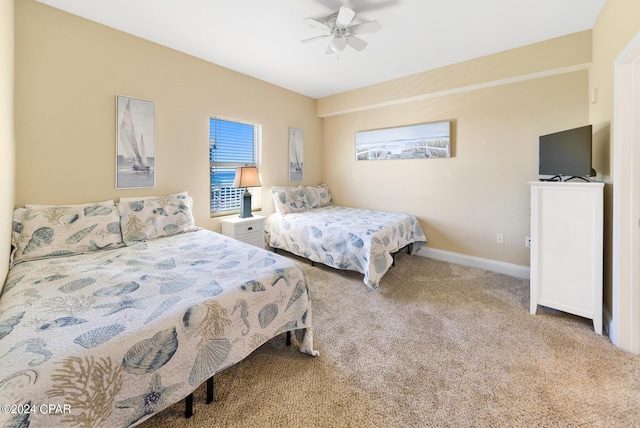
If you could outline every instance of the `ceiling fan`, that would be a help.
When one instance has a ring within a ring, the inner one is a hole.
[[[346,7],[340,7],[339,11],[331,15],[324,20],[319,20],[312,18],[306,18],[305,22],[314,27],[328,32],[329,33],[302,40],[301,42],[306,43],[322,39],[331,38],[325,54],[339,53],[343,51],[347,45],[357,51],[361,51],[367,46],[367,42],[357,36],[357,35],[377,32],[380,28],[380,24],[376,21],[368,21],[351,25],[356,14],[354,10]]]

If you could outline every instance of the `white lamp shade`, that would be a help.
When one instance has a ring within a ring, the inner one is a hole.
[[[237,167],[233,187],[238,188],[256,187],[261,186],[256,167]]]
[[[331,40],[330,45],[331,49],[336,53],[341,52],[345,49],[347,43],[345,39],[341,37],[335,37]]]

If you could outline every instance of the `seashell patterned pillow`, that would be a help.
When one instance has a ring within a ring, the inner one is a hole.
[[[273,186],[271,190],[273,197],[275,209],[279,213],[284,214],[303,211],[309,209],[308,203],[304,189],[302,185],[295,187],[283,187]]]
[[[311,208],[315,208],[327,206],[332,204],[332,197],[331,192],[327,184],[323,184],[316,186],[305,186],[304,189],[306,196],[308,202]]]
[[[121,198],[118,207],[120,214],[120,222],[123,240],[126,245],[132,245],[138,242],[189,231],[196,230],[195,222],[192,212],[193,199],[185,192],[157,197]]]
[[[113,200],[79,205],[29,205],[25,208],[15,208],[12,229],[12,242],[13,248],[10,265],[12,267],[17,263],[28,260],[43,258],[66,256],[119,247],[123,244],[118,213]]]

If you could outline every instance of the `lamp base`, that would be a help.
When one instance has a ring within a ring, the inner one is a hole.
[[[244,218],[253,217],[251,210],[251,198],[252,196],[250,192],[246,189],[245,189],[241,206],[239,218]]]

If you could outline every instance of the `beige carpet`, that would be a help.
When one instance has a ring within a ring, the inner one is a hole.
[[[538,311],[537,315],[529,315],[529,285],[527,280],[400,253],[395,265],[385,276],[377,293],[367,290],[360,274],[301,263],[308,274],[312,288],[315,348],[322,354],[317,359],[298,352],[296,343],[286,348],[283,336],[272,339],[240,363],[215,376],[215,401],[206,406],[204,385],[196,391],[193,418],[183,419],[184,403],[178,403],[140,425],[144,427],[474,427],[574,427],[640,427],[640,358],[615,348],[606,336],[594,334],[592,321],[551,310]]]

